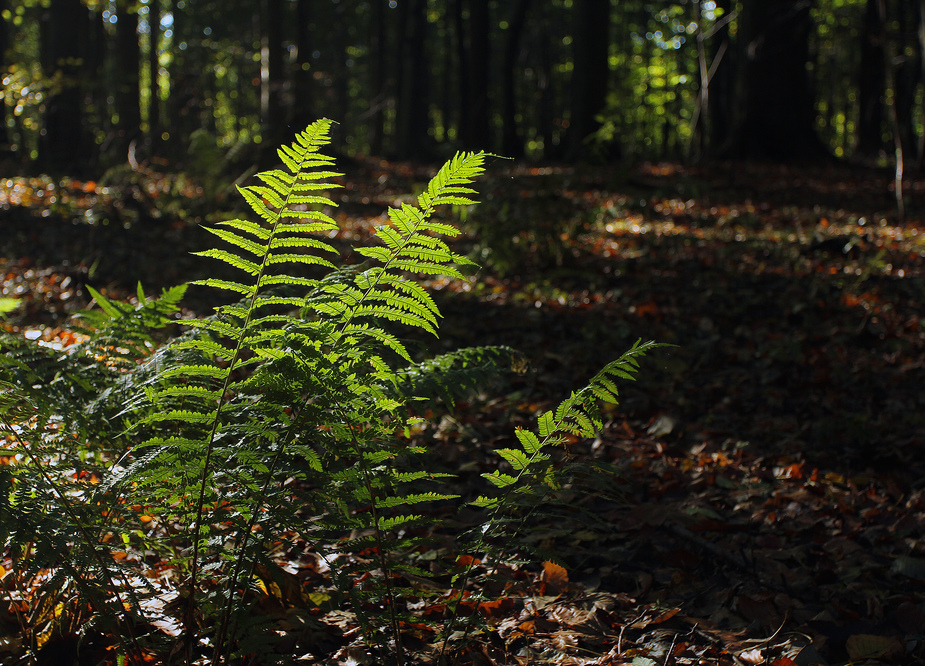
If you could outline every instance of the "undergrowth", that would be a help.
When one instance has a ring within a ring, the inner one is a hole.
[[[598,403],[617,401],[617,380],[634,378],[640,358],[656,344],[639,342],[537,421],[536,430],[515,429],[517,447],[497,449],[499,464],[476,499],[459,497],[450,473],[438,472],[430,449],[411,433],[421,425],[424,402],[451,405],[498,374],[523,366],[523,358],[507,347],[466,348],[425,360],[413,358],[400,335],[403,328],[438,334],[440,311],[417,276],[462,277],[470,261],[446,244],[459,231],[435,214],[438,206],[470,206],[487,154],[462,152],[442,166],[416,202],[389,210],[389,221],[375,230],[378,243],[355,250],[367,260],[362,265],[338,266],[329,239],[338,226],[325,211],[336,205],[328,196],[340,175],[324,152],[332,123],[321,119],[278,150],[283,167],[257,174],[261,184],[239,188],[258,221],[234,218],[209,229],[220,242],[200,254],[237,270],[238,279],[209,278],[193,284],[232,292],[239,299],[206,317],[183,320],[184,332],[165,342],[161,329],[174,325],[185,285],[149,299],[139,287],[136,306],[93,293],[98,307],[77,319],[77,344],[56,350],[5,332],[0,340],[0,425],[3,431],[0,525],[5,551],[4,592],[24,636],[23,654],[34,661],[65,640],[86,653],[101,649],[101,663],[288,663],[298,651],[316,653],[327,613],[347,614],[361,628],[364,648],[377,663],[408,663],[406,639],[423,620],[414,611],[424,603],[444,610],[428,616],[440,633],[431,655],[444,664],[460,658],[478,624],[479,581],[498,576],[499,564],[525,552],[517,538],[538,512],[554,507],[559,489],[576,471],[564,446],[576,437],[592,437],[603,427]],[[331,576],[334,586],[311,588],[280,566],[281,553],[310,553]],[[452,544],[448,556],[425,567],[415,556],[440,537]],[[480,517],[473,525],[451,520],[462,508]]]

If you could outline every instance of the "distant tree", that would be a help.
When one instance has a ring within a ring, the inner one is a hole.
[[[285,84],[283,66],[283,22],[284,18],[282,0],[262,0],[260,17],[261,37],[260,118],[264,143],[275,146],[281,142],[285,128],[285,117],[286,111],[283,101],[283,91]]]
[[[369,86],[368,139],[370,152],[375,155],[382,154],[385,141],[385,122],[387,102],[389,98],[388,83],[390,56],[386,10],[386,2],[373,2],[371,9]]]
[[[518,106],[516,82],[520,77],[516,76],[518,67],[518,58],[521,52],[524,31],[531,0],[517,0],[512,8],[507,30],[501,74],[502,80],[502,107],[501,111],[502,127],[502,152],[509,157],[521,157],[524,153],[523,135],[519,127],[517,110]]]
[[[430,121],[428,111],[430,102],[428,61],[425,56],[428,27],[427,0],[404,0],[398,4],[399,14],[397,24],[400,35],[398,43],[397,101],[395,154],[400,157],[423,157],[430,151]]]
[[[9,0],[0,0],[0,71],[5,71],[7,66],[7,61],[6,54],[9,43],[9,34],[6,16],[9,10]],[[10,145],[7,123],[7,106],[4,102],[0,107],[0,156],[5,156],[10,150]]]
[[[296,0],[295,9],[295,54],[294,71],[292,79],[294,108],[293,115],[293,121],[297,127],[303,128],[316,119],[312,64],[312,54],[314,47],[312,0]]]
[[[715,148],[724,145],[728,139],[733,120],[735,101],[734,93],[735,71],[735,52],[730,32],[733,4],[732,0],[717,0],[716,5],[719,12],[719,23],[708,40],[707,68],[709,76],[709,96],[708,105],[704,112],[707,117],[702,119],[706,133],[702,157],[710,157]]]
[[[573,45],[574,62],[572,70],[570,116],[566,157],[571,160],[577,159],[587,154],[587,140],[601,126],[598,117],[604,110],[608,91],[609,75],[608,55],[610,18],[610,3],[597,0],[574,0],[575,23]]]
[[[921,30],[922,22],[920,16],[921,4],[900,0],[893,5],[898,32],[894,39],[888,34],[886,40],[897,42],[892,50],[894,71],[896,116],[904,158],[908,164],[918,160],[919,134],[915,117],[916,95],[923,80],[922,58],[919,52],[920,44],[918,34]]]
[[[487,148],[492,145],[491,126],[492,107],[490,98],[491,30],[489,3],[482,0],[455,0],[455,21],[457,36],[459,70],[457,74],[460,85],[459,139],[463,147],[470,150]]]
[[[815,101],[807,66],[809,59],[809,37],[814,28],[811,13],[812,0],[743,0],[738,25],[740,43],[736,94],[741,101],[741,111],[735,123],[732,135],[722,151],[725,156],[743,159],[786,161],[823,160],[830,154],[814,131]]]
[[[919,73],[925,82],[925,0],[920,0],[918,4],[918,18],[917,41],[919,60]],[[918,148],[918,158],[917,165],[921,170],[925,157],[925,130],[919,135]],[[921,99],[921,104],[920,113],[925,116],[925,94]]]
[[[41,43],[42,48],[41,63],[46,77],[53,80],[52,91],[46,103],[42,131],[39,141],[39,167],[54,172],[85,173],[93,157],[94,145],[85,122],[82,68],[86,31],[76,27],[88,25],[87,9],[80,0],[51,0],[43,12]]]
[[[140,94],[140,59],[141,55],[138,34],[138,16],[134,2],[130,0],[119,0],[117,5],[115,38],[112,73],[114,85],[115,112],[117,116],[116,139],[113,143],[116,159],[125,160],[128,145],[140,135],[141,119]]]
[[[875,156],[884,149],[883,132],[883,96],[885,91],[883,29],[877,0],[867,0],[863,22],[860,31],[860,61],[858,75],[858,98],[859,114],[857,130],[857,152],[866,156]]]
[[[161,0],[148,0],[148,15],[149,37],[148,60],[149,83],[148,122],[149,137],[155,144],[160,141],[161,130],[160,95],[159,76],[160,68],[159,52],[161,37]]]

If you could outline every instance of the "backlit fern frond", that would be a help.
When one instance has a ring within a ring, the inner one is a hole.
[[[442,314],[421,278],[462,279],[470,261],[449,246],[458,229],[438,217],[437,207],[474,204],[472,181],[484,172],[485,153],[460,153],[444,164],[416,200],[391,209],[372,246],[355,249],[365,264],[336,268],[331,190],[338,187],[332,159],[321,152],[330,140],[331,121],[320,120],[279,150],[281,167],[257,174],[258,184],[238,188],[254,215],[217,223],[210,230],[217,244],[197,254],[219,261],[231,270],[194,284],[237,293],[238,301],[218,307],[211,316],[183,321],[185,332],[165,345],[150,331],[172,321],[183,287],[150,301],[139,288],[137,304],[120,303],[92,291],[100,310],[83,316],[86,340],[61,350],[0,334],[0,409],[5,453],[30,460],[30,465],[0,465],[0,533],[13,554],[16,576],[30,587],[40,577],[40,615],[51,617],[72,599],[58,600],[57,589],[76,579],[79,600],[89,599],[97,617],[126,614],[123,653],[143,661],[131,628],[151,625],[140,602],[157,591],[149,577],[151,557],[170,562],[171,575],[182,582],[182,637],[163,654],[185,648],[191,663],[207,643],[215,647],[212,663],[282,653],[274,618],[257,613],[274,582],[277,555],[291,547],[310,548],[327,562],[334,582],[331,604],[353,610],[368,642],[402,661],[402,634],[416,619],[408,602],[422,596],[421,580],[460,571],[451,560],[433,570],[417,558],[446,525],[447,503],[460,499],[447,471],[429,470],[423,457],[433,451],[416,415],[485,390],[500,374],[525,368],[522,357],[506,347],[475,347],[420,360],[412,357],[402,333],[410,328],[436,335]],[[654,345],[639,344],[538,420],[537,432],[516,429],[516,445],[497,450],[504,467],[484,477],[496,489],[473,502],[489,519],[473,531],[471,554],[509,543],[535,507],[564,483],[554,448],[574,438],[594,435],[603,425],[597,402],[617,399],[617,380],[634,377],[638,358]]]

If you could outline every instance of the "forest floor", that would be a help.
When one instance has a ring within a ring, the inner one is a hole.
[[[444,318],[436,351],[470,345],[507,344],[525,353],[532,369],[495,393],[469,400],[422,434],[467,484],[497,463],[493,450],[512,439],[513,425],[526,425],[639,339],[670,343],[643,361],[639,382],[622,387],[622,401],[595,442],[575,442],[572,454],[613,463],[621,472],[621,502],[576,494],[574,502],[603,520],[585,525],[539,524],[530,538],[562,553],[558,561],[511,566],[513,584],[479,607],[484,624],[467,659],[472,664],[776,664],[914,664],[925,658],[925,178],[906,181],[907,219],[897,223],[889,173],[872,170],[723,164],[698,168],[649,163],[630,170],[521,167],[499,160],[479,187],[483,203],[467,214],[461,249],[481,258],[484,268],[468,282],[434,282]],[[132,293],[139,278],[149,291],[197,277],[203,261],[183,253],[210,243],[194,224],[210,214],[194,183],[147,174],[113,184],[27,179],[0,180],[0,295],[20,298],[22,306],[4,325],[53,343],[67,344],[66,314],[86,305],[85,282],[114,295]],[[408,165],[359,161],[351,164],[338,216],[344,244],[367,237],[384,210],[425,185],[429,171]],[[348,645],[352,627],[332,626],[328,655],[310,649],[299,663],[365,663]],[[409,633],[409,648],[426,664],[434,635],[423,625]],[[319,572],[302,570],[299,580],[317,585]],[[194,292],[189,308],[205,308]]]

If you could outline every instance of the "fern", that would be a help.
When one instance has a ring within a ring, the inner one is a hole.
[[[238,659],[269,662],[275,649],[272,628],[251,610],[280,579],[272,551],[304,543],[328,563],[335,585],[332,603],[355,613],[369,647],[403,664],[402,623],[414,619],[405,602],[422,594],[413,583],[433,576],[404,555],[421,549],[431,532],[436,508],[464,501],[447,487],[451,475],[427,469],[425,448],[406,435],[423,409],[441,403],[451,410],[456,400],[484,389],[502,372],[523,370],[524,358],[507,347],[476,347],[417,361],[408,350],[403,332],[413,329],[437,336],[441,315],[436,303],[418,281],[419,276],[462,277],[470,261],[449,246],[458,229],[438,217],[437,207],[475,204],[472,182],[484,172],[485,153],[461,153],[443,165],[415,202],[390,210],[388,221],[376,230],[377,244],[356,249],[365,264],[337,268],[330,191],[339,186],[333,160],[322,152],[329,141],[331,122],[321,119],[279,150],[282,167],[258,174],[259,184],[238,188],[255,219],[232,219],[210,228],[218,244],[197,254],[232,269],[192,284],[234,293],[239,301],[218,307],[211,316],[183,321],[188,330],[164,345],[150,332],[172,321],[183,287],[148,301],[139,287],[137,307],[112,301],[94,292],[99,309],[82,317],[86,341],[62,353],[10,337],[2,338],[0,411],[14,450],[28,454],[30,464],[0,478],[1,489],[11,498],[9,514],[0,523],[7,544],[24,542],[26,529],[42,534],[17,560],[22,584],[46,571],[79,583],[74,599],[94,602],[94,617],[122,617],[123,652],[139,656],[147,649],[171,651],[189,663],[206,658],[205,645],[212,645],[211,664]],[[634,378],[640,357],[655,345],[639,343],[538,421],[537,431],[516,430],[517,446],[496,451],[506,467],[483,476],[495,490],[472,502],[485,510],[486,521],[463,546],[474,556],[510,539],[534,509],[558,488],[567,469],[558,469],[550,452],[571,436],[589,437],[603,426],[597,402],[617,400],[617,381]],[[149,605],[165,593],[159,583],[144,581],[141,552],[171,563],[174,580],[182,581],[182,631],[175,646],[151,646],[131,634],[131,626],[154,619]],[[463,568],[453,580],[461,596],[473,572]],[[86,460],[74,454],[96,441],[98,455]],[[61,603],[49,582],[46,610]],[[58,563],[62,548],[75,555],[70,566]],[[67,478],[74,468],[88,472],[86,480]],[[30,406],[37,390],[41,405]]]

